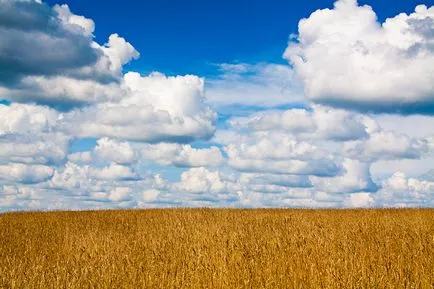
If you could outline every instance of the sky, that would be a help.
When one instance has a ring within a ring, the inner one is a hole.
[[[434,1],[285,1],[281,0],[263,1],[137,1],[72,1],[0,0],[0,211],[170,207],[295,207],[322,208],[385,207],[434,207]]]

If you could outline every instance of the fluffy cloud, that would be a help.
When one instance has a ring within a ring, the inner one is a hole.
[[[417,206],[432,207],[434,198],[434,182],[426,180],[420,180],[416,178],[408,178],[403,172],[397,172],[389,178],[382,182],[383,189],[376,194],[375,198],[377,205],[382,206],[404,207],[411,206]]]
[[[140,56],[131,44],[117,34],[110,35],[108,42],[102,46],[93,41],[94,22],[90,19],[72,13],[67,5],[56,5],[52,8],[43,3],[39,3],[32,1],[1,1],[0,37],[4,40],[0,52],[0,65],[4,70],[0,69],[0,98],[21,102],[34,102],[47,105],[66,110],[76,106],[120,99],[126,92],[121,83],[122,65]]]
[[[131,165],[135,163],[142,163],[147,161],[151,161],[162,166],[191,167],[218,167],[224,162],[224,158],[219,148],[214,146],[207,148],[194,148],[190,145],[171,143],[165,143],[151,144],[122,142],[118,140],[106,138],[98,139],[95,148],[91,151],[80,152],[71,154],[68,157],[69,160],[76,163],[89,163],[93,162],[114,163],[126,165]]]
[[[276,111],[270,110],[254,114],[250,116],[232,119],[229,123],[236,128],[247,128],[254,131],[271,131],[276,130],[294,134],[304,139],[323,139],[342,141],[362,138],[366,137],[368,132],[376,129],[374,123],[369,123],[369,119],[363,116],[342,110],[315,105],[311,110],[295,108],[283,111]]]
[[[424,5],[417,6],[414,13],[408,15],[403,13],[378,24],[376,15],[370,6],[359,6],[356,0],[338,0],[333,9],[318,10],[299,22],[298,42],[290,42],[284,56],[289,60],[304,83],[307,95],[313,101],[340,107],[348,107],[361,110],[409,113],[432,113],[434,106],[433,92],[434,74],[434,7],[429,8]]]
[[[52,131],[59,118],[59,113],[54,110],[47,107],[13,103],[10,105],[6,105],[0,104],[0,135],[17,133],[24,134],[37,134]]]
[[[14,162],[32,164],[45,164],[47,165],[62,164],[67,157],[69,144],[68,138],[56,135],[35,136],[11,134],[9,135],[0,136],[0,163],[5,163]]]
[[[169,77],[159,73],[155,73],[142,77],[137,73],[129,72],[124,76],[125,84],[130,92],[120,102],[110,103],[105,103],[79,110],[75,110],[65,115],[63,128],[70,133],[83,137],[110,137],[135,141],[156,142],[164,141],[187,142],[199,139],[208,139],[213,135],[215,130],[216,114],[205,102],[203,79],[192,75]]]
[[[25,183],[29,184],[34,183],[39,183],[48,179],[53,175],[54,170],[50,167],[42,165],[30,165],[18,163],[9,163],[4,165],[0,165],[0,181],[2,180],[11,183]]]
[[[105,161],[118,163],[119,164],[130,164],[135,163],[137,159],[136,153],[128,142],[121,142],[107,138],[103,138],[98,140],[95,149],[94,147],[94,152],[97,158]]]
[[[185,145],[166,143],[161,143],[159,144],[148,144],[141,146],[141,154],[143,158],[150,160],[162,165],[173,165],[179,167],[199,167],[203,166],[218,167],[223,163],[224,159],[219,148],[215,147],[197,149],[193,148],[189,145]]]
[[[102,168],[103,169],[93,168],[89,168],[89,176],[92,178],[99,180],[134,180],[138,178],[138,176],[136,172],[134,172],[132,168],[128,166],[124,166],[116,164],[111,164],[110,166]]]
[[[312,175],[311,180],[316,190],[322,191],[328,193],[350,193],[361,192],[376,191],[377,187],[373,181],[372,182],[371,175],[369,169],[369,163],[365,163],[357,161],[350,159],[345,159],[343,163],[344,171],[342,174],[334,177],[324,178],[319,178]]]
[[[91,21],[83,17],[80,21],[61,21],[66,18],[59,15],[56,10],[65,10],[65,8],[53,9],[44,4],[31,1],[2,1],[0,12],[0,36],[2,43],[0,50],[0,78],[2,83],[14,81],[24,75],[51,75],[93,64],[98,60],[99,52],[91,47],[91,36],[82,25],[86,23],[88,30]]]
[[[403,159],[417,159],[430,151],[428,139],[413,139],[405,135],[398,135],[397,133],[380,131],[370,135],[369,140],[364,140],[346,143],[344,149],[346,154],[353,158],[368,161]]]
[[[235,169],[246,172],[265,172],[279,174],[312,175],[323,176],[334,176],[340,171],[340,167],[338,163],[326,153],[315,146],[307,142],[299,141],[292,136],[273,132],[260,132],[247,135],[239,135],[231,142],[224,149],[228,157],[228,164]]]

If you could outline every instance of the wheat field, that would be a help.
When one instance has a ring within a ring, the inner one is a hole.
[[[434,210],[319,210],[261,209],[255,210],[217,209],[158,209],[150,210],[9,213],[0,215],[0,288],[395,288],[434,288]]]

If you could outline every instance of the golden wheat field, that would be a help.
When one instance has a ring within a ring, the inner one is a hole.
[[[158,210],[10,213],[0,215],[0,288],[395,288],[434,288],[434,210],[301,210],[279,209],[238,210],[226,209],[163,209]]]

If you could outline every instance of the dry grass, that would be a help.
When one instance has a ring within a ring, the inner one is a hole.
[[[434,210],[248,210],[174,209],[166,210],[98,211],[86,212],[13,213],[0,215],[0,288],[395,288],[434,288]]]

